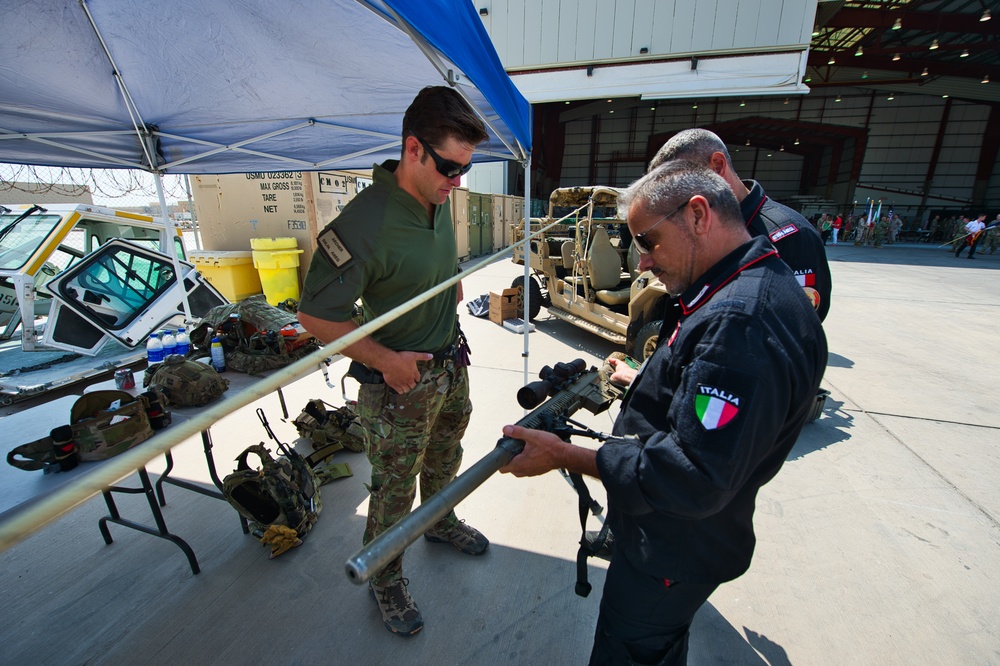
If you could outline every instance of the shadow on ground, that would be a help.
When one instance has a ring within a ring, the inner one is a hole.
[[[688,663],[694,666],[722,664],[788,666],[789,663],[784,649],[764,636],[744,627],[745,637],[708,601],[698,612],[692,624],[689,646]]]
[[[827,396],[823,412],[819,419],[807,424],[803,429],[787,460],[796,460],[810,453],[824,449],[831,445],[851,439],[851,435],[847,431],[853,427],[853,416],[842,409],[844,403]]]

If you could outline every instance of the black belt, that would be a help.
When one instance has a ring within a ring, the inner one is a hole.
[[[433,361],[439,361],[453,360],[455,359],[458,347],[457,343],[453,343],[443,350],[433,353]]]
[[[384,384],[384,378],[381,372],[373,368],[371,368],[353,359],[349,365],[348,374],[362,384]]]
[[[352,360],[349,366],[348,374],[362,384],[385,384],[383,373],[356,360]],[[457,344],[453,344],[441,351],[434,353],[432,359],[425,361],[418,361],[418,363],[429,365],[431,367],[444,367],[454,363],[457,350]]]

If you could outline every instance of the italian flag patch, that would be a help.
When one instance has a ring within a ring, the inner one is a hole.
[[[731,422],[738,415],[740,407],[740,398],[719,388],[699,384],[695,397],[695,408],[697,416],[706,430],[714,430],[723,428]]]
[[[805,287],[815,287],[816,281],[815,273],[812,269],[794,270],[794,274],[800,286]]]

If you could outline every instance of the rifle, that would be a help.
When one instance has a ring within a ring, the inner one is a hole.
[[[359,585],[384,568],[425,532],[445,516],[460,502],[524,449],[524,441],[503,436],[494,449],[413,511],[362,548],[347,560],[345,567],[349,580]],[[553,432],[567,438],[570,434],[593,434],[570,429],[567,424],[573,423],[570,418],[581,407],[597,415],[608,408],[617,396],[602,379],[602,372],[592,366],[589,371],[584,360],[577,359],[570,363],[557,363],[554,369],[546,365],[539,373],[540,380],[522,387],[517,394],[518,403],[524,408],[533,410],[517,422],[517,426]]]

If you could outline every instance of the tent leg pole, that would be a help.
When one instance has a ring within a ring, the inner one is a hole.
[[[167,208],[162,180],[162,173],[156,172],[155,184],[161,213],[166,227],[167,239],[166,253],[171,257],[175,278],[179,281],[182,295],[182,300],[186,322],[193,321],[187,293],[183,283],[183,274],[177,254],[176,243],[176,228]]]
[[[530,296],[531,292],[529,280],[531,280],[530,253],[530,222],[531,218],[530,199],[531,183],[530,179],[531,169],[531,157],[529,153],[525,165],[525,183],[524,204],[522,208],[524,216],[524,228],[523,251],[524,263],[523,300],[524,310],[522,314],[522,319],[524,323],[523,332],[523,384],[527,385],[529,381],[529,328]]]

